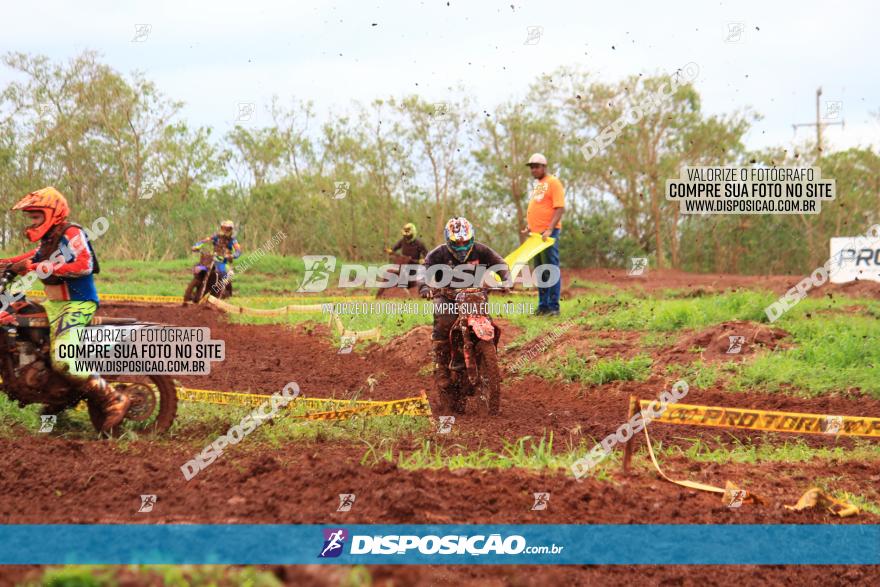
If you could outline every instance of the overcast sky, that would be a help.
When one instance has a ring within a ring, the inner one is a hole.
[[[350,103],[417,92],[432,102],[443,102],[451,87],[463,85],[482,110],[523,92],[532,79],[561,65],[582,66],[609,81],[634,73],[670,73],[691,61],[701,68],[695,84],[709,113],[724,113],[748,107],[765,117],[751,129],[746,142],[752,148],[783,144],[814,136],[814,128],[792,129],[792,124],[815,121],[815,88],[824,87],[822,114],[832,122],[837,101],[845,128],[829,127],[826,135],[833,149],[880,143],[880,120],[870,114],[880,110],[878,7],[877,2],[647,2],[479,2],[475,1],[347,2],[184,1],[114,2],[42,1],[5,3],[0,24],[0,49],[44,54],[64,61],[89,48],[100,52],[105,62],[122,72],[143,71],[167,96],[187,103],[182,114],[188,121],[225,131],[232,127],[240,102],[267,103],[270,98],[313,100],[321,117]],[[0,86],[12,79],[12,72],[0,66]],[[530,27],[541,27],[540,35],[528,32]],[[135,25],[150,25],[138,33]]]

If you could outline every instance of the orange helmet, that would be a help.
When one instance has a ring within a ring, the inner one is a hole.
[[[35,242],[41,239],[51,228],[64,222],[69,214],[69,206],[64,196],[55,188],[50,186],[30,193],[20,200],[11,210],[40,211],[44,213],[44,220],[38,227],[30,227],[25,230],[25,234],[30,241]]]

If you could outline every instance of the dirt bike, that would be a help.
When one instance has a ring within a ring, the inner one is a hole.
[[[199,262],[193,269],[193,278],[186,288],[184,296],[184,305],[188,302],[199,303],[207,292],[221,299],[232,297],[232,284],[230,279],[224,280],[222,275],[217,268],[217,264],[224,262],[223,258],[215,255],[212,251],[202,249]],[[222,291],[218,291],[222,283]]]
[[[42,415],[56,415],[79,404],[85,398],[82,392],[51,368],[50,353],[49,322],[45,311],[41,305],[22,298],[0,313],[0,373],[2,380],[0,387],[8,397],[23,406],[34,403],[43,404]],[[113,389],[130,397],[131,404],[122,423],[110,432],[114,436],[130,429],[142,434],[163,433],[171,427],[177,411],[177,392],[173,379],[165,375],[133,376],[104,376],[104,378]],[[94,317],[90,325],[153,325],[129,318]],[[98,430],[102,429],[103,417],[99,409],[88,401],[88,411],[91,423]],[[17,274],[7,270],[0,275],[0,294],[4,294]]]
[[[457,317],[450,329],[450,369],[451,383],[447,393],[441,392],[441,403],[454,413],[464,413],[468,397],[473,397],[478,415],[497,415],[500,410],[501,384],[502,380],[496,348],[502,332],[488,314],[488,292],[493,290],[485,288],[445,289],[444,295],[456,302]],[[505,291],[499,288],[494,291]]]

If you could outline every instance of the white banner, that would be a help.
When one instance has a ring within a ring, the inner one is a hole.
[[[880,281],[880,238],[864,236],[860,237],[837,237],[830,240],[831,265],[830,270],[830,282],[839,284],[859,280]]]

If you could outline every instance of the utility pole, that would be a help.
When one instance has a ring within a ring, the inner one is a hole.
[[[822,134],[823,126],[841,125],[842,129],[845,125],[843,120],[836,122],[823,122],[820,113],[820,100],[822,93],[821,85],[816,92],[816,123],[800,123],[792,125],[795,132],[796,133],[798,127],[805,126],[816,126],[816,139],[817,143],[816,148],[816,160],[818,161],[821,157],[823,152],[822,143]]]

